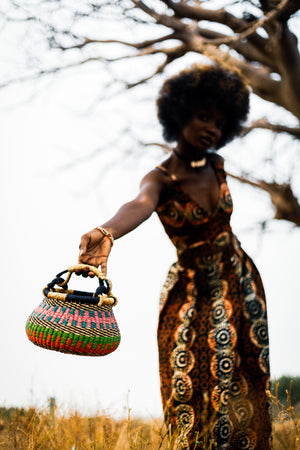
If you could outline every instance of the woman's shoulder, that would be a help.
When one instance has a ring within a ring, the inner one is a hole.
[[[162,163],[147,173],[143,178],[141,182],[141,186],[148,184],[155,185],[161,189],[167,184],[169,184],[171,175],[169,173],[164,163]]]
[[[164,185],[169,183],[169,182],[173,180],[173,176],[169,168],[169,161],[170,157],[169,157],[163,161],[159,164],[156,167],[146,174],[143,180],[156,182],[161,183]]]
[[[216,169],[219,169],[224,170],[224,158],[220,155],[214,152],[210,152],[212,153],[209,153],[209,158],[212,163]]]

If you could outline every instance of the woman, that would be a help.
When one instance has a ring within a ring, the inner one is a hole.
[[[258,271],[233,234],[230,225],[232,203],[225,176],[223,158],[211,150],[223,146],[238,134],[247,115],[249,107],[249,90],[240,75],[219,65],[195,66],[165,81],[157,100],[158,114],[165,140],[177,143],[169,158],[145,176],[141,183],[141,190],[136,199],[124,205],[112,219],[84,235],[81,240],[79,262],[101,267],[106,275],[108,255],[114,240],[134,229],[156,211],[167,233],[177,250],[178,260],[171,268],[162,292],[158,333],[161,391],[166,420],[170,425],[175,437],[175,448],[185,449],[200,448],[204,441],[214,440],[217,449],[269,449],[271,428],[266,395],[269,380],[267,319],[264,291]]]

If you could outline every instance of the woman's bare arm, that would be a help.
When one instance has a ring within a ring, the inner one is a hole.
[[[111,233],[116,240],[134,229],[147,219],[155,210],[159,200],[160,194],[164,184],[162,175],[158,171],[153,170],[144,177],[141,183],[140,191],[137,197],[133,200],[123,205],[115,215],[101,226]],[[110,240],[97,229],[93,229],[81,237],[79,263],[92,265],[97,267],[101,264],[101,270],[105,276],[107,272],[107,261],[112,245]],[[94,275],[86,272],[85,275]]]
[[[155,210],[158,203],[161,190],[162,187],[161,176],[157,171],[152,171],[143,178],[138,196],[133,200],[123,205],[113,218],[103,224],[103,227],[111,232],[116,240],[134,229],[147,219],[153,212]]]

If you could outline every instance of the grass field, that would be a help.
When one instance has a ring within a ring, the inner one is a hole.
[[[144,420],[130,417],[130,409],[126,419],[116,420],[104,414],[97,414],[91,417],[82,416],[78,411],[63,413],[56,409],[52,401],[52,407],[46,410],[11,408],[0,408],[0,449],[33,450],[91,450],[164,450],[171,449],[174,437],[169,434],[161,419]],[[285,409],[278,405],[278,411],[274,405],[273,438],[274,450],[300,450],[300,409],[291,409],[288,405]],[[199,449],[215,449],[215,445],[207,443],[196,447]]]

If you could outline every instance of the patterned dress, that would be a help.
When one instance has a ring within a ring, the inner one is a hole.
[[[165,416],[176,438],[174,448],[179,449],[205,448],[213,440],[217,449],[248,449],[267,450],[271,448],[271,424],[266,391],[269,387],[268,335],[265,295],[260,276],[253,262],[242,249],[230,226],[230,218],[232,211],[232,201],[222,165],[212,154],[209,159],[217,178],[220,189],[218,204],[213,212],[209,213],[187,194],[182,187],[163,166],[156,167],[171,179],[163,191],[156,211],[167,233],[177,250],[178,260],[171,268],[162,291],[158,335],[161,391]]]

